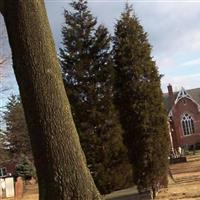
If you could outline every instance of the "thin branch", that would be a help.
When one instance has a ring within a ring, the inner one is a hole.
[[[0,66],[6,62],[6,58],[4,58],[0,60]]]

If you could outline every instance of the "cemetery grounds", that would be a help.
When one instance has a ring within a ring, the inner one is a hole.
[[[198,151],[195,155],[191,155],[187,156],[187,163],[182,163],[170,165],[170,168],[172,172],[174,178],[176,182],[173,182],[170,178],[169,181],[169,187],[160,191],[157,198],[155,199],[164,200],[200,200],[200,151]]]
[[[166,189],[162,189],[159,193],[156,199],[157,200],[200,200],[200,151],[199,151],[194,155],[188,155],[187,158],[188,163],[182,163],[170,165],[170,168],[172,172],[174,178],[176,182],[173,182],[169,177],[169,187]],[[24,194],[24,196],[22,200],[38,200],[38,192],[37,185],[28,185]],[[129,199],[125,197],[126,196],[126,190],[122,190],[124,191],[123,192],[117,191],[119,192],[114,192],[113,194],[107,195],[110,197],[107,199],[116,199],[116,198],[120,200]],[[134,198],[130,196],[130,199],[130,200],[134,200]],[[131,193],[129,188],[127,191]],[[12,200],[10,198],[6,200]],[[135,191],[132,192],[135,193]]]

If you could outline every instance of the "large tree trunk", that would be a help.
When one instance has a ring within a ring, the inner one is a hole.
[[[74,123],[72,117],[68,100],[66,96],[64,87],[53,41],[47,18],[43,0],[5,0],[3,5],[1,0],[1,11],[4,17],[8,33],[10,45],[12,50],[13,60],[13,66],[19,87],[29,131],[39,183],[40,200],[92,200],[101,199],[86,165]]]

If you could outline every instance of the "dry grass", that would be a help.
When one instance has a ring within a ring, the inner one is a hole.
[[[187,163],[183,163],[171,165],[171,169],[174,177],[176,181],[175,183],[170,180],[169,188],[161,191],[158,196],[157,199],[168,200],[200,200],[200,153],[199,153],[195,155],[191,155],[187,157],[188,162]]]
[[[188,162],[186,163],[175,164],[170,167],[174,177],[176,181],[175,183],[170,180],[169,188],[168,189],[164,189],[160,191],[156,199],[159,200],[200,200],[200,151],[197,155],[193,156],[191,155],[187,157]],[[38,200],[38,191],[37,186],[27,186],[22,200]],[[127,194],[135,192],[135,188],[130,188],[130,189],[122,191],[116,192],[110,195],[108,199],[112,199],[114,197],[120,197],[121,196],[120,200],[130,199],[125,197]],[[15,200],[10,198],[6,200]],[[135,198],[130,198],[131,200]],[[127,193],[126,195],[126,191],[128,191]],[[124,194],[124,199],[123,197]]]

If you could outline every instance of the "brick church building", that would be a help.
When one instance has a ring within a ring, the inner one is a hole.
[[[186,91],[183,87],[179,92],[173,92],[173,88],[169,83],[168,88],[168,94],[164,94],[164,102],[168,112],[169,125],[170,131],[170,136],[172,147],[173,149],[177,149],[179,147],[188,148],[199,143],[200,143],[200,88],[189,90]]]

